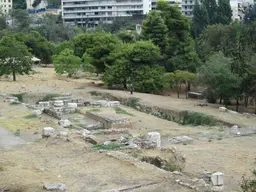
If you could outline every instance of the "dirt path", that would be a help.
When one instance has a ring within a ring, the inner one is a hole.
[[[0,147],[12,146],[21,144],[25,144],[25,140],[24,140],[17,136],[13,136],[15,135],[12,133],[11,133],[2,127],[0,127]]]

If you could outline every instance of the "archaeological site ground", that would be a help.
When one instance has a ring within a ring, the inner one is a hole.
[[[139,192],[172,192],[213,191],[234,192],[239,191],[243,176],[250,177],[256,162],[256,116],[248,113],[238,113],[227,109],[220,105],[200,105],[204,101],[195,99],[176,98],[176,95],[165,96],[137,93],[131,96],[127,91],[108,90],[101,86],[100,80],[95,76],[89,76],[78,78],[68,78],[64,76],[57,76],[52,68],[35,68],[35,74],[27,76],[18,76],[17,81],[13,82],[7,78],[0,78],[0,192],[33,192],[56,191],[83,192],[114,192],[118,191]]]

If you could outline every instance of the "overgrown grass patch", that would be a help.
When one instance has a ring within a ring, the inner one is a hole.
[[[49,101],[53,99],[55,97],[59,97],[63,95],[60,94],[48,94],[46,95],[41,99],[38,101],[37,100],[37,104],[40,102]]]
[[[122,114],[131,116],[135,116],[134,115],[130,113],[119,107],[115,107],[117,108],[114,108],[116,113],[118,114]]]
[[[97,91],[90,91],[89,93],[93,96],[101,96],[101,93]]]
[[[38,116],[34,114],[31,114],[23,117],[26,119],[31,119],[38,118]]]
[[[20,136],[20,130],[18,128],[14,133],[15,136]]]
[[[23,96],[27,93],[19,93],[17,94],[11,94],[11,96],[16,97],[17,97],[20,102],[23,102]]]
[[[128,98],[126,102],[125,101],[125,105],[129,107],[136,108],[137,105],[138,107],[140,99],[135,97],[131,98]]]
[[[20,105],[22,103],[18,101],[13,101],[15,102],[10,102],[10,105]]]
[[[203,125],[215,126],[217,122],[215,118],[211,116],[201,113],[189,111],[184,111],[182,115],[183,115],[183,119],[182,124],[185,125],[190,125],[188,124],[196,126]]]
[[[93,148],[99,150],[99,149],[108,150],[114,150],[121,149],[119,148],[126,146],[123,144],[112,143],[108,145],[101,144],[97,144],[93,146]]]
[[[102,111],[98,108],[94,108],[89,110],[91,112],[98,112]]]

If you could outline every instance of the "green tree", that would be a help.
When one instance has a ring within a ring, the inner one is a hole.
[[[96,68],[91,64],[92,60],[92,58],[86,53],[85,52],[82,58],[82,67],[85,72],[94,73],[96,72]]]
[[[4,16],[0,14],[0,29],[2,30],[7,28],[7,25],[5,16]]]
[[[78,57],[74,55],[74,51],[69,49],[65,49],[58,55],[54,55],[53,60],[54,68],[57,74],[61,74],[68,73],[68,77],[72,77],[80,68],[81,63],[81,59]]]
[[[239,88],[240,84],[240,79],[238,75],[231,72],[231,63],[232,63],[231,59],[226,57],[221,52],[211,56],[204,65],[199,68],[199,75],[198,77],[200,84],[206,88],[205,90],[206,94],[208,92],[213,93],[219,98],[223,98],[225,102],[226,101],[236,96],[236,89]]]
[[[217,18],[218,8],[216,0],[203,0],[202,3],[206,9],[207,13],[208,13],[209,23],[211,25],[216,24],[218,23]]]
[[[126,83],[133,83],[136,91],[148,92],[149,93],[160,91],[162,91],[164,87],[164,81],[162,81],[163,75],[164,77],[164,72],[162,68],[158,66],[161,58],[160,53],[160,49],[151,42],[149,41],[138,41],[132,44],[126,44],[120,45],[113,51],[111,53],[108,58],[108,64],[103,79],[108,87],[122,87],[126,88]]]
[[[133,31],[129,30],[121,29],[123,30],[121,30],[116,34],[119,39],[124,43],[130,43],[135,41],[136,40],[136,36]]]
[[[54,54],[57,55],[61,53],[64,49],[69,49],[74,50],[74,46],[72,42],[68,41],[65,41],[61,42],[62,43],[56,45],[54,49]]]
[[[51,5],[56,5],[60,6],[61,4],[61,0],[47,0],[48,4]]]
[[[156,11],[151,11],[148,15],[146,20],[144,20],[142,27],[142,34],[143,38],[147,40],[151,40],[154,44],[160,47],[162,54],[164,54],[165,53],[168,42],[167,37],[167,32],[168,30],[165,24],[160,12]]]
[[[34,27],[36,28],[32,29],[37,31],[44,37],[49,41],[56,43],[60,43],[63,41],[70,41],[74,38],[73,37],[83,32],[80,28],[71,26],[67,24],[63,24],[61,19],[60,16],[51,14],[47,14],[40,20],[39,20],[37,24],[40,26],[38,27]]]
[[[187,97],[188,87],[191,82],[195,79],[196,79],[196,74],[186,71],[177,70],[172,73],[166,73],[165,75],[166,80],[169,82],[169,86],[172,88],[175,88],[177,92],[177,97],[179,98],[181,90],[182,90],[182,85],[185,85],[186,95],[186,99]]]
[[[190,32],[189,23],[186,17],[182,15],[182,14],[178,7],[173,6],[169,5],[167,1],[159,1],[157,4],[157,8],[160,12],[163,19],[168,30],[167,34],[168,40],[168,45],[166,49],[166,60],[164,64],[167,71],[183,70],[187,68],[191,68],[192,61],[198,60],[198,57],[195,51],[194,46],[194,42],[191,37]],[[181,68],[175,63],[179,60],[179,63],[183,63]],[[189,66],[185,66],[187,62],[182,62],[187,60],[188,58],[189,62]],[[194,56],[195,58],[190,57]]]
[[[14,9],[10,11],[10,16],[11,16],[14,23],[13,22],[14,28],[18,31],[28,31],[28,28],[31,22],[30,19],[29,15],[26,10],[18,9]]]
[[[32,71],[31,66],[32,68],[31,56],[25,44],[16,40],[15,37],[11,36],[5,36],[1,39],[0,44],[0,76],[4,75],[4,74],[8,75],[12,74],[13,76],[13,81],[16,81],[16,74],[21,74],[21,75],[25,74],[29,74],[30,71]]]
[[[195,38],[198,38],[202,31],[206,28],[209,23],[209,17],[206,9],[203,3],[201,6],[198,2],[198,0],[196,0],[195,5],[193,11],[193,15],[191,25],[191,29],[192,33]]]
[[[41,59],[42,63],[47,64],[51,63],[52,62],[52,58],[54,47],[54,45],[53,44],[49,42],[37,32],[36,31],[32,31],[29,33],[18,33],[14,34],[15,38],[19,41],[23,42],[30,48],[30,52],[35,56]]]
[[[101,73],[104,72],[105,68],[105,64],[107,63],[107,59],[111,51],[112,51],[122,42],[114,35],[109,33],[103,32],[99,32],[89,33],[85,33],[77,36],[74,38],[75,54],[81,57],[86,52],[89,54],[92,59],[91,64],[96,67],[97,73]]]
[[[241,183],[241,188],[243,192],[255,192],[256,190],[256,170],[255,168],[252,172],[253,178],[248,179],[243,176],[242,185]]]
[[[26,9],[27,7],[26,1],[22,0],[13,0],[13,9]]]
[[[232,20],[232,10],[230,4],[230,0],[218,0],[217,18],[217,23],[220,23],[226,25],[230,24]]]

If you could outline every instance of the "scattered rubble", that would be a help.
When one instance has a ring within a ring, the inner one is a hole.
[[[58,124],[62,127],[66,128],[71,126],[72,125],[70,121],[66,119],[62,119],[60,120],[59,120]]]
[[[191,137],[185,136],[179,136],[172,138],[168,139],[168,141],[172,144],[182,143],[185,144],[189,144],[193,142],[193,139]]]
[[[43,127],[42,137],[55,137],[56,136],[55,129],[51,127],[45,127],[44,129]]]
[[[228,112],[228,109],[224,107],[219,107],[219,112]]]
[[[142,148],[142,149],[159,148],[161,147],[161,138],[160,133],[156,132],[151,132],[149,133],[145,136],[140,136],[134,139],[133,142]]]
[[[67,191],[67,186],[65,184],[59,183],[57,184],[44,184],[43,188],[49,191]]]

